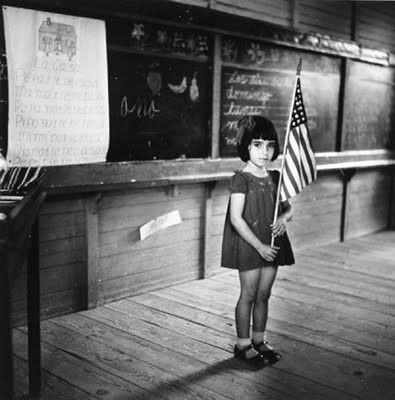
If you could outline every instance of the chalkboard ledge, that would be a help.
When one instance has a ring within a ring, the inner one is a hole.
[[[242,167],[243,163],[237,158],[197,159],[127,162],[114,162],[52,167],[45,168],[45,178],[42,184],[49,194],[77,192],[98,192],[119,189],[153,187],[201,182],[220,181],[229,179],[235,171]],[[329,171],[354,168],[370,168],[387,167],[395,165],[395,152],[384,150],[373,150],[369,151],[358,151],[323,153],[316,153],[318,171]],[[281,164],[281,155],[278,160],[267,167],[279,169]]]
[[[323,153],[317,153],[316,157],[317,159],[317,167],[318,171],[326,171],[342,169],[348,169],[355,168],[359,169],[381,167],[386,167],[395,165],[395,151],[383,150],[380,149],[376,150],[352,151]]]

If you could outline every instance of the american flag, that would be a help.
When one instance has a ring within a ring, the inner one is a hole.
[[[307,119],[304,106],[299,76],[298,75],[295,90],[294,103],[292,109],[292,113],[290,127],[290,131],[288,137],[288,143],[285,148],[286,153],[285,155],[282,181],[280,193],[281,202],[298,194],[305,187],[316,179],[317,175],[316,163],[310,136],[307,125]]]

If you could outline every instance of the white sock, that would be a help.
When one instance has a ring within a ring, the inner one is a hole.
[[[250,345],[251,343],[251,339],[249,338],[237,338],[237,347],[240,349],[242,349]]]
[[[253,343],[257,344],[263,342],[265,342],[265,331],[252,331],[252,339]]]

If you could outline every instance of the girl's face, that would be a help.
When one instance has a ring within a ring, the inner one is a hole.
[[[253,139],[248,147],[250,158],[251,163],[260,168],[264,167],[266,162],[272,160],[275,148],[275,140]]]

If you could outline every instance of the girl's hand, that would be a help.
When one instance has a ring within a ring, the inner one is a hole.
[[[286,232],[286,228],[287,218],[283,215],[282,215],[278,217],[276,222],[273,226],[272,224],[272,232],[274,237],[280,236],[284,234]]]
[[[269,261],[274,261],[279,249],[280,248],[276,246],[270,247],[269,245],[261,244],[257,250],[264,260]]]
[[[6,159],[2,156],[1,151],[0,153],[0,172],[3,171],[5,172],[6,171],[8,166],[7,163]]]

